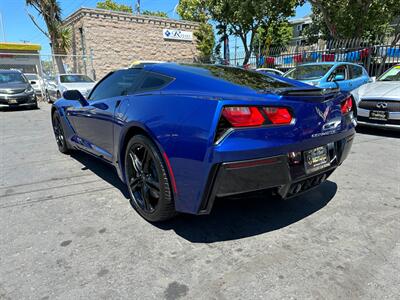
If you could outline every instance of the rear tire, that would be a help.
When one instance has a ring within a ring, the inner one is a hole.
[[[69,151],[64,133],[61,122],[60,118],[57,112],[56,111],[53,115],[52,119],[53,129],[57,144],[59,151],[64,154],[67,154]]]
[[[160,153],[152,141],[144,135],[136,135],[131,138],[126,147],[124,165],[126,181],[131,200],[132,205],[139,214],[145,219],[150,222],[158,222],[168,220],[176,215],[172,191],[168,175],[162,157]]]

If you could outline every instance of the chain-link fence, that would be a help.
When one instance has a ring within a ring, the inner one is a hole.
[[[333,41],[307,46],[294,46],[270,48],[263,54],[252,54],[248,63],[252,68],[261,67],[275,68],[282,71],[286,71],[300,64],[315,62],[350,62],[363,65],[367,70],[370,76],[378,76],[391,66],[400,62],[400,43],[395,44],[384,42],[379,43],[377,42],[373,43],[355,39],[350,40],[343,40]],[[230,65],[243,65],[245,54],[240,52],[236,56],[230,57]]]
[[[38,96],[42,96],[44,99],[48,85],[55,80],[55,75],[64,73],[67,74],[81,74],[86,75],[96,81],[96,73],[93,64],[93,56],[63,55],[45,55],[32,53],[0,52],[0,69],[5,70],[15,69],[23,72],[35,90]]]

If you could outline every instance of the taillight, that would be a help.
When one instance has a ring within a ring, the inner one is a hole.
[[[221,117],[219,121],[215,136],[215,142],[218,142],[230,128],[245,127],[258,127],[264,125],[286,125],[291,124],[293,117],[289,109],[283,107],[247,106],[228,106],[223,108]]]
[[[235,106],[237,107],[225,107],[222,112],[222,114],[228,121],[233,127],[243,127],[258,126],[262,125],[265,121],[265,119],[257,107]]]
[[[290,124],[292,121],[292,116],[288,109],[287,108],[273,107],[263,107],[263,110],[267,116],[270,121],[274,124],[279,125],[286,124]]]
[[[348,96],[341,104],[341,110],[342,114],[346,114],[352,111],[353,109],[353,100],[351,96]]]

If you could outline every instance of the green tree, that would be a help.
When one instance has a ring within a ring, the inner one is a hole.
[[[43,19],[46,25],[47,30],[41,28],[35,18],[32,14],[28,12],[29,17],[30,17],[34,24],[50,41],[53,54],[56,54],[55,59],[59,73],[65,73],[65,69],[62,61],[62,57],[56,55],[64,55],[71,46],[71,33],[70,29],[62,26],[61,15],[61,9],[59,4],[57,0],[26,0],[26,5],[33,8]]]
[[[103,0],[105,1],[101,1],[97,2],[96,7],[100,9],[110,10],[115,11],[119,11],[124,12],[133,13],[132,6],[120,4],[112,0]]]
[[[166,12],[160,11],[153,11],[145,10],[141,12],[142,15],[155,16],[159,17],[168,18],[168,14]]]
[[[239,37],[243,43],[245,54],[243,65],[247,64],[254,48],[254,41],[260,27],[264,27],[268,31],[270,26],[276,23],[280,23],[284,21],[289,17],[294,15],[296,6],[302,4],[304,1],[296,0],[215,0],[209,0],[208,7],[211,18],[219,23],[227,25],[228,33]]]
[[[400,14],[400,9],[399,0],[332,0],[328,1],[324,0],[310,0],[312,7],[312,12],[313,24],[308,31],[311,36],[319,32],[322,33],[325,38],[346,39],[360,38],[373,40],[388,33],[393,33],[393,28],[389,26]]]
[[[279,48],[286,47],[292,39],[293,35],[293,30],[291,25],[286,21],[281,22],[273,22],[268,28],[264,25],[260,26],[257,31],[254,41],[253,50],[255,53],[259,53],[267,55],[271,48]]]
[[[185,20],[199,22],[200,24],[198,29],[193,33],[197,40],[197,49],[200,53],[199,61],[206,62],[210,62],[212,59],[215,43],[215,37],[213,27],[208,23],[210,19],[207,11],[208,7],[208,0],[180,0],[177,9],[177,11],[181,18]]]

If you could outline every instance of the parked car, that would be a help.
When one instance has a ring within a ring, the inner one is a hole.
[[[364,67],[356,64],[343,62],[336,62],[334,63],[326,62],[320,63],[310,63],[297,66],[284,74],[285,77],[303,82],[315,86],[322,88],[339,88],[343,91],[351,91],[371,81],[370,77]]]
[[[35,91],[36,95],[37,95],[41,96],[44,89],[44,82],[42,78],[37,74],[33,73],[24,73],[25,76],[29,81],[31,85]]]
[[[34,89],[33,88],[23,73],[17,70],[0,70],[0,107],[23,107],[36,108],[38,107],[37,100]]]
[[[266,73],[271,73],[275,75],[282,76],[284,75],[284,72],[281,71],[273,68],[259,68],[257,69],[256,70],[256,71]]]
[[[111,72],[96,85],[87,99],[78,91],[65,91],[62,98],[52,105],[52,119],[55,136],[60,151],[65,154],[71,149],[80,149],[112,164],[116,169],[121,180],[126,183],[134,208],[148,221],[161,221],[172,217],[178,212],[197,214],[206,214],[210,212],[217,197],[262,190],[284,198],[291,197],[317,186],[332,174],[348,155],[355,134],[351,95],[336,90],[326,91],[295,81],[277,78],[256,72],[233,67],[213,65],[185,65],[162,63],[135,67]]]
[[[86,75],[82,74],[61,74],[54,77],[54,81],[48,80],[46,87],[46,96],[48,102],[53,102],[61,97],[63,92],[69,90],[79,90],[81,94],[85,97],[87,97],[92,89],[96,83],[91,78]]]
[[[376,127],[390,129],[395,129],[400,130],[400,64],[389,69],[374,82],[364,85],[352,92],[354,98],[358,107],[357,117],[359,125]]]

